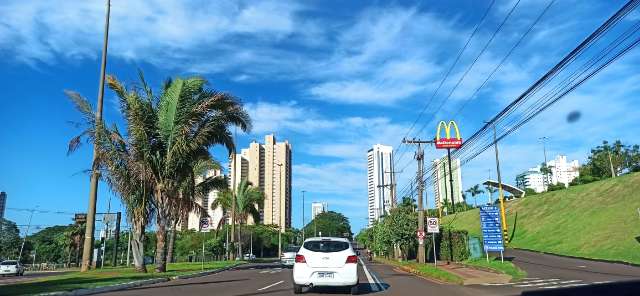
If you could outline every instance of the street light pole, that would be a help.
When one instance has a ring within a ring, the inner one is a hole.
[[[20,262],[24,247],[30,228],[32,220],[33,215],[36,210],[37,209],[32,209],[30,214],[29,220],[25,234],[25,236],[23,242],[22,242],[18,258],[17,259],[18,262]]]
[[[548,162],[547,158],[546,147],[546,142],[548,139],[549,138],[545,136],[538,139],[541,140],[543,144],[544,161],[544,165],[548,170],[547,162]],[[544,175],[544,184],[546,188],[545,189],[546,191],[549,185],[548,176],[548,172],[549,171],[545,170]]]
[[[282,201],[282,165],[284,164],[279,163],[275,163],[279,168],[279,189],[278,191],[280,196],[279,197],[279,221],[278,242],[278,256],[281,256],[282,252],[282,223],[283,225],[282,216],[282,207],[280,204]]]
[[[81,272],[84,272],[89,270],[93,250],[96,208],[99,173],[95,167],[97,160],[98,144],[94,142],[94,146],[92,166],[92,173],[90,182],[89,205],[88,204],[87,218],[83,251]],[[105,27],[103,47],[101,61],[101,67],[97,108],[95,119],[96,126],[102,125],[102,116],[104,89],[105,73],[106,69],[109,27],[110,7],[110,0],[106,0],[106,8]]]
[[[303,190],[302,191],[302,239],[303,243],[305,239],[305,192],[307,191]]]

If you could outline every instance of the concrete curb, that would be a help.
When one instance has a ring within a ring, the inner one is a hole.
[[[193,278],[210,275],[229,270],[230,269],[234,268],[241,265],[246,263],[238,263],[240,264],[235,264],[224,268],[206,271],[183,275],[174,276],[169,278],[170,280],[187,279]]]
[[[625,265],[637,267],[640,267],[640,264],[637,264],[623,261],[615,260],[602,259],[590,258],[576,256],[566,255],[548,252],[529,249],[523,248],[511,248],[511,249],[531,252],[549,255],[568,258],[575,259],[585,260],[597,262],[608,263],[612,263]]]
[[[223,268],[212,270],[183,275],[168,277],[164,277],[137,281],[93,288],[80,289],[69,291],[64,291],[36,294],[43,296],[66,296],[89,295],[108,292],[119,291],[141,286],[171,281],[172,280],[187,279],[200,277],[218,273],[221,272],[226,271],[244,264],[246,263],[239,263]]]

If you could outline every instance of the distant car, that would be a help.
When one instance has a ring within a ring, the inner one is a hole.
[[[243,256],[243,260],[249,261],[251,260],[255,260],[256,258],[257,257],[253,254],[246,254]]]
[[[354,295],[358,293],[358,276],[357,272],[358,258],[352,247],[350,242],[346,239],[333,237],[322,237],[318,238],[311,238],[306,240],[296,255],[293,270],[294,293],[298,294],[302,292],[302,288],[306,286],[322,286],[351,287],[350,292]]]
[[[287,266],[293,266],[295,262],[295,259],[296,255],[300,248],[299,246],[290,246],[285,249],[281,255],[280,261],[282,265]]]
[[[0,263],[0,275],[4,276],[7,275],[11,275],[20,276],[24,275],[24,266],[17,261],[15,260],[7,260]]]

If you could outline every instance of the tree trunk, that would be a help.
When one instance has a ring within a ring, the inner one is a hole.
[[[238,227],[238,251],[240,259],[241,261],[243,258],[242,244],[241,227],[241,223],[243,222],[239,222]]]
[[[167,253],[167,262],[170,263],[174,262],[174,250],[176,231],[177,221],[176,221],[172,223],[172,227],[169,236],[169,241]]]
[[[131,252],[133,256],[133,260],[134,266],[136,272],[144,273],[148,272],[144,263],[144,242],[145,226],[143,221],[133,221],[132,228],[130,232],[131,238]]]
[[[156,233],[156,243],[155,266],[155,272],[166,272],[166,263],[167,259],[166,255],[167,245],[166,237],[167,233],[167,222],[165,213],[166,212],[159,208],[156,217],[156,222],[157,226]]]

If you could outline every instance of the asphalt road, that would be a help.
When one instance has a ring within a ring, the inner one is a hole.
[[[360,290],[361,294],[412,295],[545,295],[640,295],[640,268],[618,264],[605,263],[573,259],[521,251],[508,251],[506,259],[514,262],[529,272],[528,278],[517,283],[501,284],[470,285],[464,286],[444,284],[417,277],[386,265],[368,263],[359,265]],[[169,295],[225,295],[238,296],[261,295],[293,295],[290,269],[282,268],[277,264],[262,263],[244,265],[225,272],[193,279],[179,280],[101,295],[152,295],[156,296]],[[347,290],[313,288],[311,291],[306,291],[306,295],[319,295],[348,294]]]

